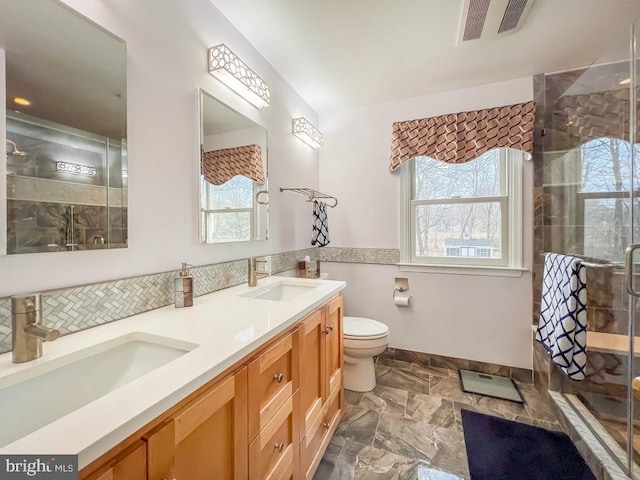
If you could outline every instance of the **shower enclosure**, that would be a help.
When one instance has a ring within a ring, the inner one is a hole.
[[[6,142],[8,146],[6,160],[7,184],[7,197],[6,254],[14,254],[119,248],[127,246],[127,156],[125,139],[112,139],[50,121],[6,110]]]
[[[542,271],[545,252],[572,254],[587,260],[588,321],[588,344],[587,378],[583,381],[573,381],[551,366],[545,384],[539,386],[560,392],[609,452],[632,478],[640,479],[640,361],[636,353],[640,345],[634,346],[640,300],[640,148],[638,141],[638,74],[639,58],[636,43],[640,28],[637,22],[632,27],[631,56],[628,52],[628,39],[613,47],[606,57],[588,67],[562,72],[535,76],[534,93],[537,109],[535,150],[534,277],[534,317],[539,315]],[[538,371],[541,354],[539,345],[534,345],[534,369]],[[635,398],[633,388],[636,377],[638,393]],[[628,38],[629,31],[620,33]]]

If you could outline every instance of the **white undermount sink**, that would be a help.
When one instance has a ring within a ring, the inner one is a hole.
[[[312,282],[299,283],[292,281],[284,281],[273,284],[240,295],[242,297],[274,301],[289,301],[309,292],[320,285],[320,283]]]
[[[0,448],[60,418],[195,349],[198,344],[137,332],[104,342],[66,356],[37,365],[0,379],[0,411],[4,412],[0,434]]]

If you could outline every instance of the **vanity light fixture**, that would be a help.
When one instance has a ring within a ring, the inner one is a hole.
[[[208,72],[215,77],[239,95],[256,107],[261,108],[269,106],[270,102],[270,88],[266,82],[262,79],[238,57],[224,44],[221,44],[208,49]]]
[[[318,148],[322,147],[323,141],[323,137],[320,131],[315,127],[304,117],[300,117],[292,119],[292,132],[294,135],[313,148]]]
[[[56,170],[61,172],[79,175],[95,177],[97,173],[97,169],[94,167],[71,163],[58,161],[56,164]]]

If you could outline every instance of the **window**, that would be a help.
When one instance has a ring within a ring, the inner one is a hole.
[[[401,207],[402,230],[401,235],[401,263],[446,266],[510,267],[520,270],[522,262],[522,162],[526,154],[519,151],[503,148],[492,150],[469,162],[457,164],[444,162],[425,157],[416,157],[402,166]]]
[[[254,215],[254,182],[249,178],[238,175],[222,185],[217,186],[209,183],[201,175],[201,203],[204,207],[201,212],[202,218],[202,238],[206,239],[206,243],[242,241],[251,240],[255,222]]]
[[[571,188],[579,187],[578,196],[580,201],[577,206],[575,225],[584,225],[584,231],[576,230],[575,247],[579,247],[581,242],[584,246],[584,255],[611,261],[623,261],[626,246],[632,243],[631,238],[631,204],[630,193],[633,184],[638,185],[638,173],[631,170],[631,146],[627,141],[611,138],[600,138],[586,143],[580,147],[580,151],[581,177],[578,185],[566,181],[562,187],[566,196],[571,195]],[[638,209],[638,199],[634,198],[634,209]],[[574,152],[570,151],[567,156],[569,160]],[[634,238],[639,238],[637,230]],[[634,197],[639,196],[634,191]]]

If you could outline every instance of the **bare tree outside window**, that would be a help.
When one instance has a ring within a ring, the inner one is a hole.
[[[498,150],[493,150],[469,162],[461,164],[448,163],[425,157],[416,157],[414,168],[413,208],[415,219],[415,239],[416,255],[426,257],[455,257],[502,258],[503,212],[506,198],[505,163]]]
[[[625,248],[631,243],[631,206],[630,193],[634,184],[638,186],[638,177],[633,182],[631,168],[631,146],[627,141],[611,138],[600,138],[581,145],[581,158],[582,176],[579,197],[582,201],[582,214],[585,255],[612,261],[622,261]],[[633,201],[637,202],[635,194]]]

